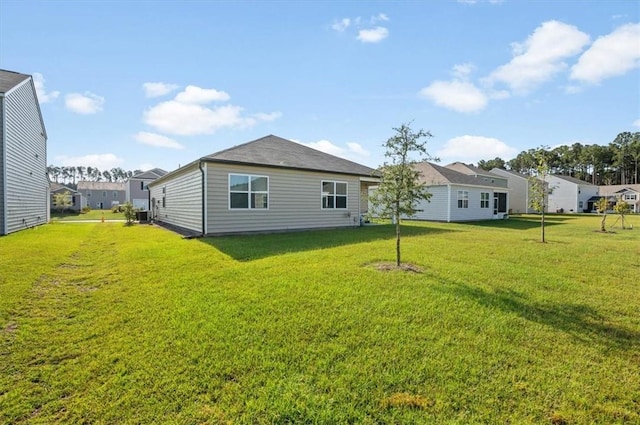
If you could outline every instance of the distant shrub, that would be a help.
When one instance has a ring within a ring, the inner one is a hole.
[[[91,211],[91,208],[87,205],[88,206],[84,206],[81,210],[81,213],[85,214]]]

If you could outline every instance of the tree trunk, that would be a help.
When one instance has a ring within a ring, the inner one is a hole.
[[[541,242],[543,243],[547,242],[545,240],[545,218],[544,207],[542,208],[541,223]]]
[[[396,215],[396,265],[399,267],[401,263],[401,258],[400,241],[401,237],[400,236],[400,215],[398,212]]]
[[[606,232],[606,212],[604,212],[603,215],[601,223],[601,232]]]

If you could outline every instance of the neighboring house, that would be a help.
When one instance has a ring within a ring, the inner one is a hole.
[[[0,236],[37,225],[47,223],[49,219],[49,184],[46,167],[46,146],[47,136],[32,77],[28,75],[0,69]]]
[[[531,183],[528,176],[514,171],[496,168],[492,168],[491,172],[506,178],[508,183],[509,193],[509,203],[511,212],[515,214],[536,213],[535,209],[531,207],[531,199],[532,195],[531,190]]]
[[[110,209],[114,206],[126,203],[126,194],[125,183],[115,182],[103,182],[81,181],[77,183],[77,190],[82,196],[82,203],[81,208],[87,206],[93,209]]]
[[[55,210],[56,208],[54,195],[62,193],[68,192],[69,194],[71,205],[66,209],[74,211],[79,211],[82,206],[82,194],[73,189],[57,183],[53,182],[50,185],[50,192],[51,196],[50,205],[52,210]]]
[[[445,167],[464,174],[473,176],[485,182],[495,183],[498,186],[506,188],[508,187],[508,179],[504,176],[496,174],[491,171],[487,171],[474,166],[470,164],[466,164],[461,162],[455,162],[445,166]]]
[[[560,175],[549,175],[546,180],[549,185],[550,192],[548,196],[548,212],[580,213],[592,211],[589,205],[590,198],[598,195],[598,186],[592,184],[573,177]]]
[[[509,208],[508,189],[503,179],[494,179],[493,183],[490,178],[485,178],[460,172],[453,169],[426,162],[414,164],[415,169],[420,172],[420,181],[426,184],[431,197],[429,201],[421,201],[418,206],[419,212],[411,218],[421,220],[452,222],[484,220],[506,217]]]
[[[629,184],[625,185],[619,185],[599,186],[599,196],[606,196],[610,198],[610,202],[616,203],[620,199],[621,199],[630,205],[632,213],[640,213],[640,184]]]
[[[373,169],[305,146],[273,135],[270,135],[253,141],[200,158],[149,183],[151,199],[151,216],[152,220],[201,234],[210,235],[251,232],[263,232],[360,226],[360,214],[367,211],[367,188],[380,182]]]
[[[158,178],[167,174],[167,171],[157,168],[146,171],[137,173],[130,178],[126,183],[126,201],[131,202],[134,208],[146,211],[150,210],[148,184]]]

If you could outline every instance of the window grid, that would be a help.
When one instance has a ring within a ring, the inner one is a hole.
[[[458,199],[458,208],[468,208],[469,199],[469,195],[468,191],[464,190],[459,190],[457,191]]]
[[[269,209],[269,179],[267,176],[242,174],[229,174],[229,209]]]
[[[489,198],[490,194],[487,192],[481,192],[481,202],[480,207],[483,208],[489,208]]]
[[[347,183],[338,181],[321,181],[321,201],[322,209],[347,209]]]

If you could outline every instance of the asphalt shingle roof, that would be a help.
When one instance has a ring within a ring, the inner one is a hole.
[[[472,175],[465,174],[452,169],[427,162],[422,162],[420,163],[414,164],[414,168],[421,173],[421,182],[431,186],[449,184],[457,184],[478,186],[499,188],[504,189],[502,186],[478,178]]]
[[[164,170],[159,168],[155,168],[150,170],[139,172],[132,176],[132,178],[145,179],[156,179],[163,176],[167,174],[167,171]]]
[[[80,190],[95,190],[118,191],[126,191],[125,183],[117,182],[101,182],[85,181],[81,181],[77,183],[78,192]]]
[[[220,162],[255,165],[327,172],[352,175],[369,176],[374,174],[375,170],[366,166],[328,154],[289,140],[273,135],[269,135],[259,139],[230,148],[201,158],[201,160],[211,162]]]
[[[575,178],[570,176],[560,175],[552,175],[552,177],[555,177],[575,184],[579,185],[596,186],[591,183]]]
[[[31,76],[19,73],[11,71],[0,69],[0,93],[5,93],[7,92]]]

